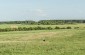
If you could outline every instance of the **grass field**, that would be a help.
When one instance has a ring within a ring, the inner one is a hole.
[[[42,30],[26,31],[21,31],[5,32],[0,32],[0,55],[85,55],[85,29],[62,29],[60,30]],[[84,28],[84,24],[78,24],[76,25],[70,25],[70,26],[74,27],[76,26],[80,26],[78,27]],[[10,27],[8,26],[10,25],[6,26],[8,24],[3,24],[5,25],[0,25],[1,29],[3,26],[3,28]],[[68,25],[57,25],[62,27],[69,26],[69,25]],[[52,25],[47,25],[52,27],[57,26],[55,25],[51,26]],[[24,28],[26,26],[26,25],[25,24]],[[47,27],[46,24],[45,27]],[[31,27],[29,26],[27,26],[27,27]],[[22,26],[24,25],[20,25]],[[34,26],[36,26],[35,24]],[[42,24],[41,26],[43,26]]]
[[[81,24],[83,23],[79,24],[71,24],[59,25],[32,25],[20,24],[0,24],[0,28],[3,28],[1,29],[5,28],[18,27],[38,27],[36,26],[45,27],[50,27],[55,28],[56,26],[61,27],[68,27],[69,26],[74,28],[75,27],[85,28],[85,24]]]

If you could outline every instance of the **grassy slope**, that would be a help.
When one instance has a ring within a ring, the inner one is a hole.
[[[0,35],[0,55],[85,55],[85,36],[84,32],[85,34],[85,30],[76,30],[70,29],[72,30],[67,30],[63,29],[65,30],[52,30],[44,31],[46,30],[41,31],[37,30],[39,31],[26,31],[20,32],[22,31],[18,32],[1,32]],[[44,40],[46,41],[43,41]]]

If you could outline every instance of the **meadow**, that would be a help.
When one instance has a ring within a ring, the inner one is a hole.
[[[79,29],[67,29],[51,30],[39,30],[23,31],[16,31],[4,32],[0,32],[0,55],[85,55],[85,28],[84,24],[80,24],[64,25],[31,25],[15,24],[2,24],[1,26],[0,24],[0,28],[7,28],[12,26],[25,27],[34,27],[36,26],[49,27],[49,26],[54,28],[55,26],[64,27],[70,26],[73,27],[79,27]]]
[[[32,27],[38,27],[36,26],[45,27],[50,27],[55,28],[56,26],[61,27],[68,27],[69,26],[73,28],[76,27],[85,28],[85,24],[84,23],[80,23],[78,24],[70,24],[58,25],[33,25],[21,24],[0,24],[0,28],[2,29],[5,28],[18,27],[29,27],[27,28]]]

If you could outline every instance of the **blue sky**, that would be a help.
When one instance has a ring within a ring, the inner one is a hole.
[[[84,19],[85,17],[85,0],[0,0],[0,21],[9,21],[13,20],[11,21],[20,20],[36,20],[51,19]]]

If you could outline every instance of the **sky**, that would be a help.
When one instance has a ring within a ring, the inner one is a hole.
[[[60,19],[58,20],[64,19],[62,20],[67,19],[85,19],[85,0],[0,0],[0,21],[9,21],[24,20],[35,20],[35,21],[47,19]]]

